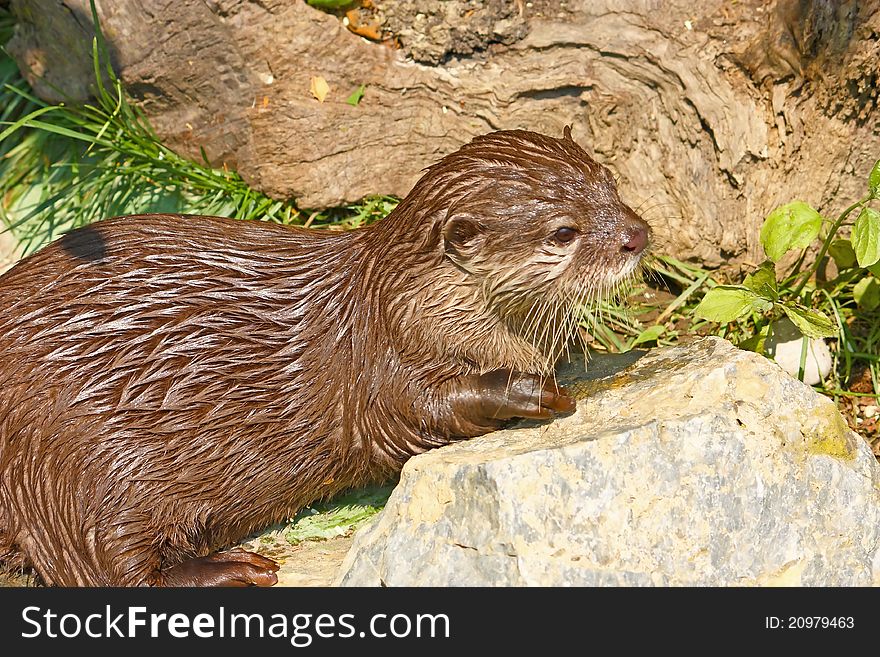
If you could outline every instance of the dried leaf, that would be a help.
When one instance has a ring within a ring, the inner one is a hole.
[[[312,76],[310,84],[310,92],[319,102],[323,103],[330,91],[330,87],[325,78],[318,76]]]

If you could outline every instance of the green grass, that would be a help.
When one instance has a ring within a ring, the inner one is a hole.
[[[294,545],[307,540],[325,540],[348,535],[366,523],[384,507],[394,487],[393,484],[356,489],[335,497],[331,501],[316,503],[299,511],[284,531],[284,536],[287,541]]]
[[[32,95],[12,60],[4,51],[0,57],[0,208],[0,222],[21,242],[23,254],[31,253],[70,229],[107,217],[132,213],[171,212],[225,216],[322,227],[354,228],[386,216],[397,202],[389,197],[369,198],[356,205],[313,212],[298,208],[293,200],[276,200],[251,188],[236,172],[211,167],[206,158],[201,162],[190,161],[162,144],[141,112],[128,102],[121,84],[108,66],[102,77],[101,41],[96,39],[94,49],[96,102],[79,106],[70,104],[50,105]],[[0,38],[4,44],[12,33],[13,19],[8,12],[0,9]]]

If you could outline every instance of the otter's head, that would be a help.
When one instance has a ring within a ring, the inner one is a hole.
[[[485,289],[486,299],[504,314],[531,310],[538,301],[572,306],[594,300],[619,286],[634,274],[650,240],[651,228],[619,198],[613,176],[572,140],[569,127],[560,139],[526,131],[502,131],[481,136],[431,167],[427,176],[433,186],[432,195],[445,210],[438,217],[444,255]]]
[[[407,290],[394,321],[416,317],[440,349],[483,370],[505,367],[535,372],[549,372],[578,325],[582,310],[594,305],[600,297],[619,288],[635,274],[651,236],[651,228],[619,198],[613,176],[573,141],[567,127],[561,139],[526,131],[501,131],[479,137],[431,167],[375,235],[388,262],[407,262]],[[412,238],[420,239],[416,253],[424,258],[419,266],[412,256]],[[437,294],[438,280],[442,282],[442,294]]]

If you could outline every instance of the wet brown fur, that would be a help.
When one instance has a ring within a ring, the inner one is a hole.
[[[391,215],[374,226],[348,232],[309,230],[221,218],[148,215],[110,219],[72,232],[0,276],[0,554],[10,565],[32,564],[46,583],[60,585],[140,585],[160,582],[161,569],[234,543],[249,533],[292,516],[303,505],[348,487],[386,478],[415,453],[490,430],[455,415],[446,390],[458,376],[504,368],[547,376],[575,324],[560,316],[631,271],[633,257],[619,250],[636,217],[618,198],[612,177],[572,141],[511,130],[480,137],[432,167]],[[553,230],[564,224],[578,227],[580,242],[567,250],[552,241]],[[547,331],[546,322],[569,322]]]

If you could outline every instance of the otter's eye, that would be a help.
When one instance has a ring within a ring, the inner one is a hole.
[[[553,238],[561,244],[566,244],[574,240],[578,233],[576,229],[569,227],[561,227],[555,231]]]

